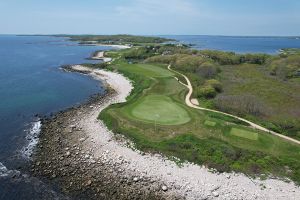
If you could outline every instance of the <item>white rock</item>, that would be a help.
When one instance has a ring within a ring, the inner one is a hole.
[[[134,177],[133,181],[136,182],[139,180],[137,177]]]
[[[163,185],[161,189],[164,191],[167,191],[168,190],[167,186]]]
[[[219,195],[219,193],[215,191],[213,193],[212,191],[212,195],[215,197],[218,197]]]

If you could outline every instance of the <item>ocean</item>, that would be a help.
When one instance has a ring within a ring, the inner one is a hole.
[[[180,42],[193,45],[192,48],[203,50],[204,49],[209,49],[225,51],[229,51],[239,53],[258,53],[275,54],[279,53],[279,50],[285,48],[300,48],[300,37],[266,37],[268,36],[261,37],[255,36],[257,37],[235,36],[207,36],[203,35],[199,36],[195,35],[168,35],[163,37],[179,40]]]
[[[111,49],[110,47],[80,46],[75,42],[69,41],[65,38],[38,36],[20,36],[2,35],[0,38],[0,199],[40,199],[48,186],[42,186],[40,181],[32,178],[19,169],[24,167],[28,161],[31,148],[37,141],[37,136],[41,124],[37,116],[48,116],[56,112],[78,104],[84,102],[91,95],[105,92],[105,90],[99,82],[81,74],[65,72],[59,67],[66,64],[75,64],[96,62],[87,59],[94,51]],[[51,195],[55,194],[48,188]],[[41,185],[41,187],[36,187],[36,184]]]
[[[64,38],[45,36],[24,36],[0,35],[0,199],[63,199],[68,198],[57,192],[55,186],[47,184],[42,180],[32,177],[24,170],[30,160],[29,156],[34,145],[37,141],[41,124],[37,116],[49,116],[53,113],[81,103],[88,99],[88,97],[94,94],[103,94],[106,90],[99,82],[81,74],[64,72],[59,67],[66,64],[75,64],[95,62],[87,59],[95,50],[108,50],[112,48],[108,47],[94,46],[81,46]],[[300,39],[289,37],[236,37],[214,36],[174,36],[170,35],[163,37],[171,38],[189,44],[193,44],[193,48],[200,49],[211,49],[229,51],[233,51],[239,53],[262,53],[277,54],[281,48],[300,48]]]

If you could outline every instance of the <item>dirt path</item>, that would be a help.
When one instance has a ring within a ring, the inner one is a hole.
[[[277,136],[294,143],[299,144],[300,144],[300,141],[297,140],[281,134],[275,132],[265,128],[259,125],[240,117],[227,113],[211,109],[209,109],[195,105],[191,102],[191,97],[193,92],[193,88],[191,83],[187,76],[186,76],[183,74],[172,69],[170,64],[167,68],[171,71],[180,75],[184,77],[187,83],[188,84],[185,84],[180,81],[176,78],[178,81],[189,89],[187,96],[186,94],[185,102],[187,106],[197,109],[202,110],[208,111],[221,114],[232,117],[239,120],[247,123],[252,127],[255,129],[270,133],[271,134]]]

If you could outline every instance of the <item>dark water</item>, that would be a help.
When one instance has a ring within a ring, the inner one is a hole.
[[[49,115],[49,114],[77,104],[84,101],[90,96],[97,93],[103,93],[104,89],[100,83],[86,76],[74,73],[63,72],[59,67],[65,64],[78,64],[88,62],[92,62],[85,59],[96,50],[110,49],[107,47],[78,46],[77,43],[71,42],[63,38],[48,37],[10,36],[2,36],[0,38],[0,199],[30,199],[53,198],[58,195],[49,187],[38,180],[28,176],[23,172],[15,171],[25,163],[26,158],[23,154],[24,146],[28,145],[29,142],[26,137],[29,131],[37,131],[38,127],[38,123],[33,123],[36,119],[35,115]]]
[[[250,37],[228,36],[201,36],[203,35],[195,36],[184,36],[182,35],[174,36],[163,36],[165,37],[177,40],[187,44],[194,44],[193,48],[200,49],[209,49],[227,51],[231,51],[239,53],[261,53],[274,54],[278,53],[280,49],[285,48],[300,48],[300,37]]]

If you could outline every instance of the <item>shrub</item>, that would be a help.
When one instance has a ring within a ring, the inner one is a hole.
[[[275,59],[271,60],[269,64],[267,65],[270,71],[270,74],[274,76],[276,76],[284,80],[289,78],[298,77],[300,76],[300,55],[288,55],[285,57],[276,57]]]
[[[133,48],[135,49],[131,49],[124,53],[124,58],[127,59],[144,59],[151,56],[152,55],[151,52],[150,52],[145,48]]]
[[[199,51],[199,54],[206,57],[210,58],[222,65],[235,65],[244,63],[259,64],[264,64],[267,59],[269,56],[265,54],[236,54],[233,52],[225,52],[213,50],[201,50],[203,51]]]
[[[160,63],[167,64],[174,63],[176,59],[176,56],[172,55],[162,55],[164,56],[158,55],[160,56],[154,56],[149,58],[144,61],[147,63]]]
[[[186,55],[180,54],[182,55],[176,55],[176,62],[174,63],[174,67],[177,69],[187,72],[197,72],[197,70],[203,63],[207,61],[207,59],[199,56],[190,55]]]
[[[197,96],[201,98],[201,97],[208,98],[213,98],[215,97],[217,93],[215,89],[211,86],[209,85],[207,85],[203,87],[199,87],[197,90]]]
[[[218,67],[217,69],[216,64],[212,63],[211,61],[207,61],[207,62],[202,63],[197,69],[196,71],[198,75],[199,75],[204,78],[212,78],[216,76],[218,72]]]
[[[209,79],[211,80],[207,80],[205,83],[205,85],[209,85],[213,87],[217,92],[222,92],[222,85],[218,80],[214,79]]]

